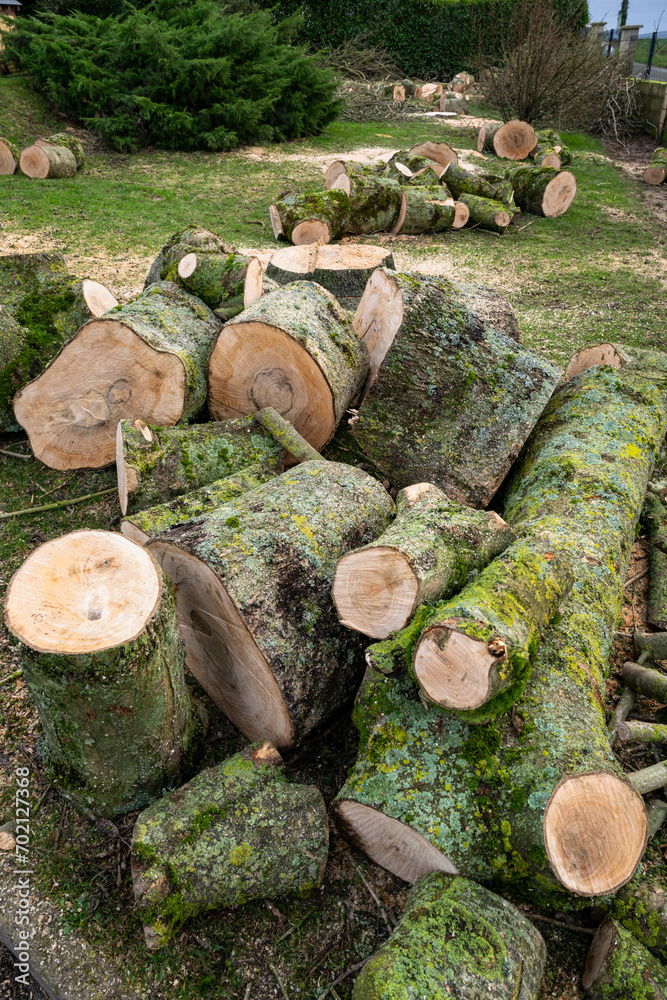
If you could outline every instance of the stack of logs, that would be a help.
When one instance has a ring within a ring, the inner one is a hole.
[[[431,105],[436,104],[440,112],[456,114],[462,116],[468,114],[469,96],[467,92],[475,81],[473,76],[465,71],[455,75],[450,83],[445,85],[437,82],[419,83],[408,78],[396,83],[383,82],[375,85],[375,91],[378,96],[398,102],[414,101]]]
[[[12,578],[5,603],[6,623],[19,640],[24,676],[43,722],[45,763],[63,796],[87,815],[110,817],[140,809],[133,836],[133,889],[149,948],[164,946],[188,918],[213,908],[320,886],[328,850],[327,814],[319,789],[286,782],[279,750],[296,746],[357,693],[353,717],[361,735],[358,759],[330,810],[341,834],[414,888],[402,922],[358,978],[356,1000],[394,995],[537,998],[546,952],[541,936],[509,899],[573,912],[594,898],[607,915],[592,945],[585,976],[592,996],[641,997],[625,986],[626,965],[661,998],[667,975],[650,948],[667,958],[664,909],[639,865],[667,804],[642,799],[667,783],[667,765],[626,775],[611,749],[615,738],[648,738],[620,706],[608,729],[602,695],[636,524],[667,427],[667,356],[606,343],[577,353],[565,372],[524,349],[510,304],[487,289],[395,270],[390,254],[378,246],[291,248],[276,253],[266,277],[213,233],[190,227],[163,246],[137,299],[83,324],[40,375],[17,393],[14,409],[39,459],[59,469],[117,465],[122,531],[77,531],[39,546]],[[250,742],[245,750],[211,769],[197,767],[207,715],[186,684],[186,669]],[[666,680],[645,659],[625,669],[628,688],[665,700]],[[36,262],[9,257],[14,287]],[[229,319],[224,304],[247,294],[249,305]],[[647,649],[665,637],[636,637]]]
[[[521,210],[555,219],[567,211],[576,195],[576,180],[571,172],[560,168],[571,157],[555,132],[536,133],[529,124],[516,121],[483,125],[478,137],[478,149],[509,161],[523,161],[532,155],[536,164],[511,163],[507,166],[484,162],[480,173],[461,167],[458,154],[448,143],[423,142],[409,150],[396,151],[388,161],[362,162],[337,160],[326,171],[326,190],[312,193],[285,191],[269,209],[274,236],[299,245],[327,243],[347,233],[361,236],[379,232],[406,235],[441,232],[470,225],[503,234]]]
[[[76,137],[66,132],[62,132],[43,138],[37,139],[34,144],[20,151],[8,138],[0,137],[0,175],[12,175],[19,170],[28,177],[35,179],[57,179],[74,177],[78,171],[84,167],[85,161],[82,144]]]

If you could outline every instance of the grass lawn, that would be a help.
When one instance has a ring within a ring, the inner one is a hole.
[[[652,63],[653,66],[667,68],[667,39],[663,38],[657,40]],[[651,42],[651,39],[640,39],[637,45],[635,61],[646,64],[648,60]]]
[[[63,933],[76,929],[117,962],[119,971],[150,1000],[220,1000],[224,998],[264,1000],[281,996],[278,975],[290,1000],[317,998],[339,974],[367,957],[387,937],[387,924],[373,892],[392,922],[406,901],[405,885],[352,851],[334,833],[324,888],[306,899],[254,903],[191,921],[169,949],[149,955],[133,908],[127,848],[66,809],[52,791],[45,799],[35,827],[36,882],[61,908]],[[0,253],[45,249],[61,249],[74,273],[104,280],[123,299],[138,291],[152,259],[168,235],[192,222],[214,229],[239,246],[267,252],[277,247],[268,222],[268,205],[283,188],[322,186],[326,161],[357,150],[389,150],[409,146],[425,138],[445,139],[474,159],[476,127],[456,128],[426,119],[396,124],[335,122],[318,138],[225,154],[178,154],[150,149],[133,157],[110,152],[84,132],[88,166],[72,181],[34,182],[19,174],[0,179]],[[607,340],[667,349],[667,236],[665,192],[649,192],[623,170],[595,139],[574,134],[566,137],[576,155],[572,168],[580,187],[572,209],[557,221],[524,215],[504,238],[474,229],[428,237],[373,237],[372,241],[392,248],[397,266],[492,284],[507,295],[520,316],[525,345],[563,365],[581,345]],[[8,512],[114,487],[115,470],[60,474],[33,461],[21,436],[4,436],[0,447],[29,458],[0,454],[0,507]],[[79,527],[117,529],[121,514],[113,493],[86,503],[0,522],[0,589],[28,553],[40,542]],[[38,763],[39,724],[22,680],[0,687],[0,736],[3,740],[0,779],[0,824],[10,816],[13,797],[10,769],[16,760],[32,762],[36,794],[46,789]],[[345,712],[303,749],[287,756],[288,773],[294,780],[317,784],[329,802],[355,756],[356,734]],[[0,77],[0,134],[24,146],[38,136],[62,129],[66,123],[31,92],[22,77]],[[576,984],[590,936],[541,924],[550,951],[549,966],[541,997],[571,1000],[581,995]],[[210,705],[213,719],[206,762],[220,761],[246,742]],[[0,680],[17,665],[9,639],[0,639]],[[354,975],[335,988],[340,1000],[352,997]],[[129,840],[133,817],[120,824],[122,837]],[[0,860],[0,877],[7,877],[7,863]]]

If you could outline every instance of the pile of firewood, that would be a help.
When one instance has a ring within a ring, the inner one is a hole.
[[[39,546],[12,578],[5,603],[5,621],[18,640],[25,679],[43,722],[45,764],[62,795],[88,816],[111,817],[141,809],[134,829],[132,873],[136,903],[149,948],[164,946],[189,917],[213,908],[320,886],[328,851],[327,813],[319,789],[285,781],[279,750],[297,745],[357,693],[353,717],[361,735],[358,760],[330,810],[342,835],[414,888],[400,926],[358,977],[356,999],[387,998],[394,986],[408,995],[536,999],[546,957],[543,938],[509,899],[568,910],[594,898],[607,915],[591,948],[585,977],[594,997],[625,996],[627,964],[662,997],[667,974],[648,946],[667,958],[664,906],[636,873],[648,840],[667,815],[667,802],[642,798],[667,784],[667,763],[626,775],[612,751],[614,739],[662,739],[662,730],[627,721],[632,699],[628,693],[608,728],[602,694],[637,521],[667,427],[667,356],[604,344],[577,353],[565,372],[523,348],[511,305],[489,289],[397,270],[382,247],[294,247],[277,252],[266,274],[210,231],[191,228],[171,238],[156,258],[141,296],[82,325],[38,377],[20,389],[13,405],[39,459],[59,469],[117,465],[122,531],[77,531]],[[207,715],[185,684],[186,668],[251,743],[244,751],[212,769],[197,769]],[[667,652],[664,636],[636,637],[641,663],[626,667],[627,687],[665,701],[666,676],[644,662]],[[4,264],[15,288],[33,265],[22,256]],[[249,302],[230,319],[224,306],[246,294]]]
[[[460,167],[458,153],[447,143],[424,142],[408,150],[396,151],[387,161],[359,162],[339,159],[330,165],[326,174],[326,190],[314,192],[285,191],[269,209],[274,236],[288,240],[298,246],[332,241],[346,233],[360,235],[384,232],[392,235],[434,233],[474,225],[503,235],[521,210],[554,219],[567,211],[576,195],[576,180],[572,172],[559,169],[569,155],[556,133],[535,133],[531,126],[519,121],[483,126],[478,139],[479,149],[510,161],[522,161],[533,155],[536,165],[515,163],[505,166],[485,161],[479,173]]]
[[[33,145],[27,147],[20,152],[9,139],[0,136],[0,175],[12,175],[18,170],[33,179],[73,178],[78,171],[84,167],[85,161],[82,143],[74,136],[62,131],[43,139],[37,139]]]
[[[650,165],[643,171],[643,181],[648,184],[657,186],[664,183],[667,179],[667,148],[660,147],[655,149]]]
[[[421,108],[425,105],[436,105],[439,111],[452,113],[462,116],[467,114],[470,98],[467,92],[474,82],[474,76],[465,72],[455,75],[449,85],[435,82],[421,83],[408,79],[396,83],[382,82],[374,85],[375,93],[382,98],[396,102],[413,102]]]

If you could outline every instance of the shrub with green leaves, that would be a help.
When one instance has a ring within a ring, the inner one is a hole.
[[[297,17],[275,24],[270,11],[228,15],[216,0],[157,0],[147,9],[102,19],[82,13],[16,19],[14,30],[3,37],[8,56],[29,74],[35,86],[60,110],[80,120],[121,151],[131,151],[150,145],[171,149],[229,150],[244,142],[259,143],[284,140],[315,133],[335,118],[342,104],[336,98],[337,76],[290,42],[297,27]]]

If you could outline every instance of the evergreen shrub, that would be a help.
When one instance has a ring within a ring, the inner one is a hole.
[[[103,19],[80,13],[17,18],[14,29],[4,37],[8,56],[29,74],[35,86],[60,110],[80,120],[121,151],[132,151],[148,145],[185,150],[229,150],[244,142],[260,143],[290,139],[319,131],[337,116],[342,104],[336,97],[337,77],[298,47],[290,44],[298,23],[298,16],[276,24],[269,10],[259,10],[246,15],[227,13],[216,0],[156,0],[149,8]]]

